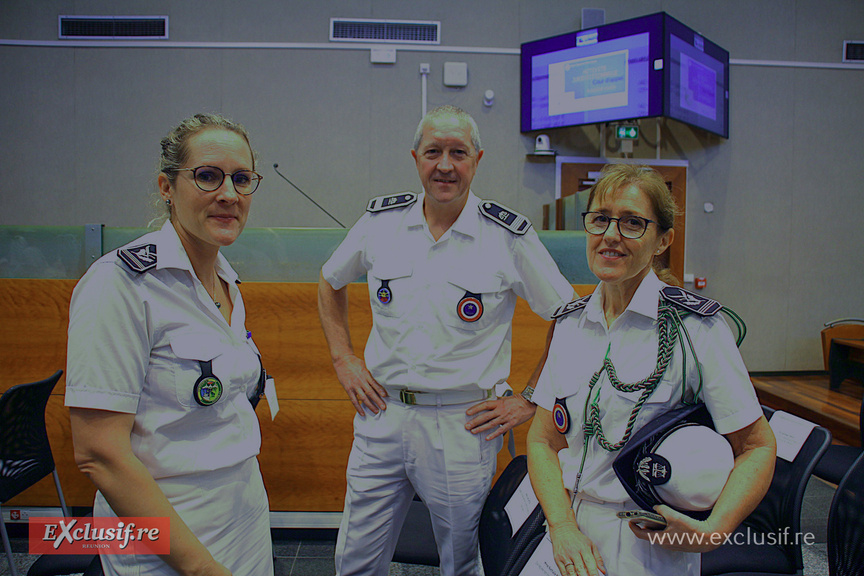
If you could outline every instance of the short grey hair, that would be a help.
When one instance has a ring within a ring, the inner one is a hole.
[[[473,117],[464,110],[458,107],[451,105],[444,105],[435,108],[427,113],[419,123],[415,133],[413,147],[414,151],[418,151],[425,126],[433,119],[445,117],[453,117],[461,121],[467,122],[470,127],[470,136],[472,144],[478,154],[482,149],[482,145],[478,127]]]

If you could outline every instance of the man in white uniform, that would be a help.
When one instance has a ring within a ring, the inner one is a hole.
[[[530,394],[509,396],[511,324],[517,295],[526,299],[534,312],[548,320],[558,306],[571,300],[574,292],[525,218],[493,202],[478,199],[469,189],[482,153],[477,125],[467,113],[450,105],[430,111],[418,127],[412,152],[424,191],[375,198],[322,269],[319,285],[319,312],[336,373],[356,410],[354,442],[347,469],[348,487],[336,551],[336,573],[385,576],[407,511],[415,490],[430,509],[443,576],[477,573],[477,530],[480,513],[494,474],[503,434],[534,415]],[[367,273],[374,322],[363,360],[355,355],[348,328],[346,285]]]

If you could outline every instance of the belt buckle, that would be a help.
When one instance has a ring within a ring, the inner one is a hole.
[[[404,389],[399,390],[400,401],[407,405],[416,405],[416,400],[415,393],[411,391]]]

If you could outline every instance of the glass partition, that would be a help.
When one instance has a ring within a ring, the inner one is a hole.
[[[80,278],[97,256],[114,250],[133,241],[149,231],[143,228],[101,228],[101,236],[98,227],[0,226],[0,278]],[[341,229],[283,228],[248,228],[233,245],[223,249],[223,253],[244,281],[273,282],[317,282],[321,266],[342,240],[348,231]],[[585,232],[568,231],[538,231],[540,238],[567,279],[573,284],[593,284],[597,281],[588,268],[585,255]],[[88,228],[95,230],[95,250],[93,236],[85,238]]]

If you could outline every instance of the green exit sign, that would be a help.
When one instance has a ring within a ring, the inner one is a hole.
[[[636,126],[618,126],[616,129],[616,138],[624,140],[633,140],[638,139],[639,133],[639,128]]]

